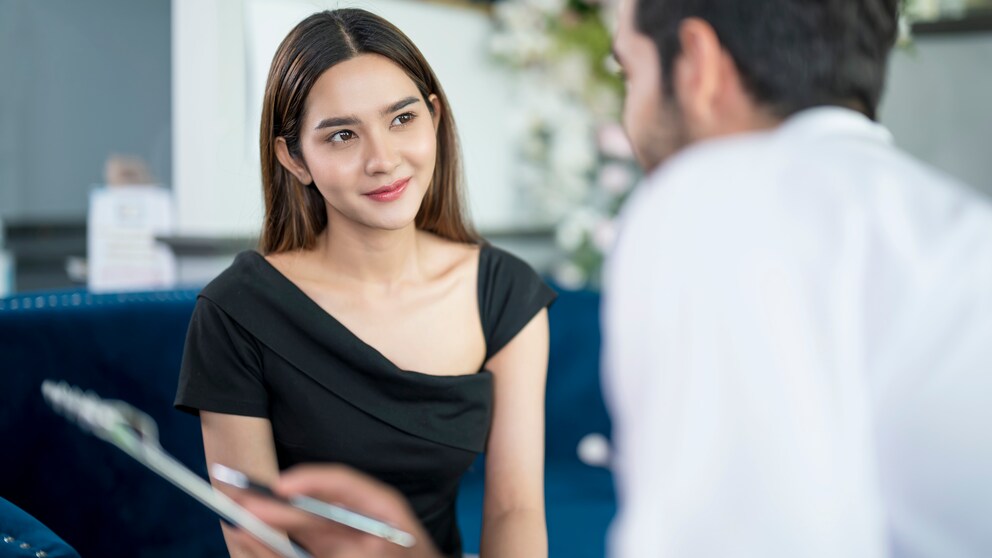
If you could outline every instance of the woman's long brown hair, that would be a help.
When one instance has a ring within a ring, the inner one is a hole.
[[[324,200],[315,186],[303,184],[277,160],[275,148],[277,138],[283,137],[291,155],[302,159],[299,137],[307,96],[320,75],[334,65],[362,54],[373,53],[386,57],[402,68],[415,84],[432,114],[434,109],[427,97],[436,94],[442,111],[437,134],[438,145],[433,177],[414,222],[417,228],[457,242],[477,243],[480,239],[464,217],[459,143],[450,106],[437,78],[422,54],[407,36],[383,18],[361,9],[341,9],[317,13],[300,22],[281,43],[274,57],[267,80],[263,102],[260,136],[261,164],[265,214],[259,249],[265,254],[312,248],[318,236],[327,227],[327,213]]]

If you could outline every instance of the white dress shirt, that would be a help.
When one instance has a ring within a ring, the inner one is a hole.
[[[992,210],[986,199],[896,150],[887,131],[858,113],[838,108],[817,108],[800,113],[772,131],[705,142],[684,150],[651,174],[624,206],[618,243],[608,265],[605,293],[605,388],[614,423],[619,510],[609,536],[612,557],[935,557],[992,556]]]

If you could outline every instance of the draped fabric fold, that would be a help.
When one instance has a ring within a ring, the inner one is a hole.
[[[484,370],[474,374],[454,376],[441,376],[401,370],[375,349],[362,341],[298,289],[255,252],[245,252],[238,257],[247,260],[245,265],[235,266],[225,288],[206,288],[201,295],[214,303],[267,347],[329,391],[351,404],[402,431],[441,444],[476,452],[484,451],[492,409],[492,374]],[[452,429],[450,421],[456,418],[460,428]],[[238,285],[238,289],[227,288],[232,282]]]

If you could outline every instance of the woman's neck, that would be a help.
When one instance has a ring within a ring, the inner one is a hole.
[[[374,287],[393,288],[405,283],[418,282],[425,276],[422,255],[422,236],[412,223],[406,228],[391,231],[367,229],[360,230],[350,227],[332,227],[330,223],[318,239],[314,252],[320,261],[320,265],[343,281],[352,282]]]

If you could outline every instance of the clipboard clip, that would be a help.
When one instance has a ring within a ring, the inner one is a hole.
[[[153,450],[162,450],[159,442],[157,424],[149,415],[122,401],[116,400],[104,400],[91,391],[84,391],[63,381],[56,383],[46,379],[42,385],[42,392],[45,399],[56,412],[85,430],[104,440],[119,446],[123,445],[122,449],[137,449],[143,446]]]

